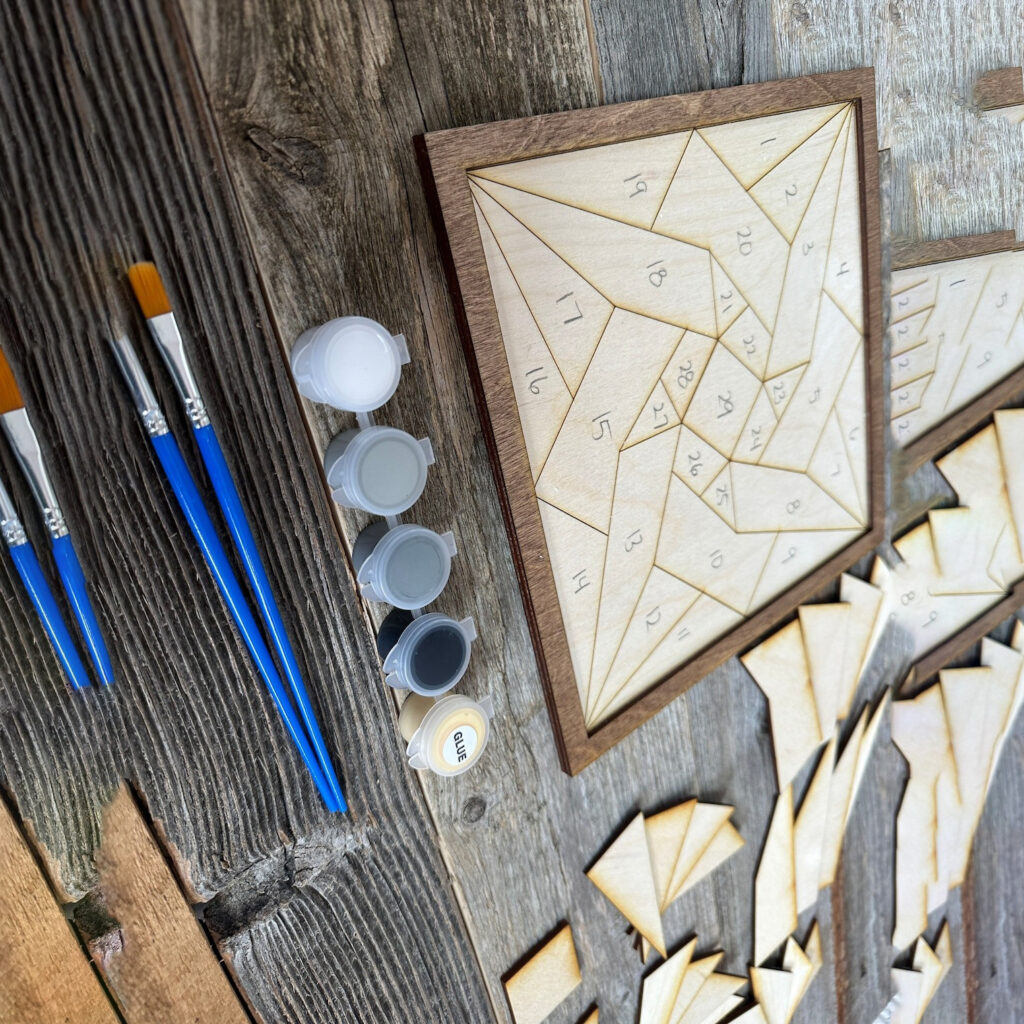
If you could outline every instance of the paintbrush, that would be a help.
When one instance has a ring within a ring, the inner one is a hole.
[[[0,481],[0,532],[9,549],[12,560],[54,650],[73,689],[80,690],[90,685],[89,677],[76,649],[57,603],[51,591],[32,547],[28,540],[12,499]]]
[[[340,807],[346,810],[346,802],[309,698],[242,503],[191,368],[169,299],[156,266],[150,262],[138,262],[128,269],[129,280],[147,323],[182,400],[211,483],[250,582],[259,608],[320,764]]]
[[[326,780],[286,691],[197,488],[138,358],[130,342],[122,332],[112,329],[109,342],[155,452],[182,511],[235,621],[291,737],[329,810],[345,810],[344,804],[339,805]]]
[[[61,580],[101,683],[108,686],[113,680],[113,670],[97,619],[89,599],[85,578],[52,484],[46,470],[39,441],[30,420],[12,371],[4,355],[0,349],[0,424],[28,481],[52,540],[52,550]]]

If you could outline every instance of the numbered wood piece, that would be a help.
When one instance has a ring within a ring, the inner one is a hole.
[[[563,765],[576,772],[729,656],[740,651],[879,541],[883,524],[879,233],[873,72],[863,69],[428,134],[418,142],[426,178],[447,236],[470,358]],[[846,699],[854,651],[822,711],[826,723]]]
[[[542,1024],[582,981],[571,928],[567,923],[531,955],[528,960],[503,982],[515,1024]]]
[[[913,468],[944,449],[1024,387],[1024,249],[1011,230],[982,235],[958,237],[922,243],[894,245],[890,308],[890,342],[891,432],[896,445],[903,449],[908,468]]]

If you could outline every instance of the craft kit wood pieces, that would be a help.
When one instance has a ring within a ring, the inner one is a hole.
[[[544,678],[552,693],[558,739],[566,768],[575,772],[726,657],[742,649],[807,595],[876,544],[881,523],[881,453],[876,386],[881,386],[873,74],[864,70],[429,134],[420,143],[444,221],[468,328],[467,344],[496,446],[497,472]]]
[[[581,984],[581,975],[570,924],[566,924],[540,946],[527,961],[505,980],[504,986],[515,1024],[540,1024]]]

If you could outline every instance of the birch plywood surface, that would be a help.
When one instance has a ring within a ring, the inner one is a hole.
[[[659,131],[592,146],[588,142],[636,133],[624,109],[503,127],[499,135],[485,128],[427,136],[425,145],[445,218],[490,421],[495,427],[501,481],[510,502],[512,535],[524,561],[523,582],[540,638],[538,653],[555,698],[557,730],[569,770],[577,770],[649,713],[635,704],[648,693],[653,710],[789,608],[785,600],[803,580],[822,580],[858,556],[879,520],[878,463],[868,382],[877,372],[878,340],[865,276],[873,251],[871,168],[870,72],[715,95],[714,109],[680,113],[680,97],[646,104],[645,121]],[[807,106],[808,91],[832,101]],[[504,161],[489,162],[507,137]],[[677,681],[661,696],[659,682]]]

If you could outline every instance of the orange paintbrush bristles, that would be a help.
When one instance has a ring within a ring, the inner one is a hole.
[[[25,407],[24,402],[9,364],[1,349],[0,352],[0,415]]]
[[[172,307],[156,266],[151,262],[137,262],[128,269],[128,276],[133,290],[144,316],[147,320],[171,312]]]

